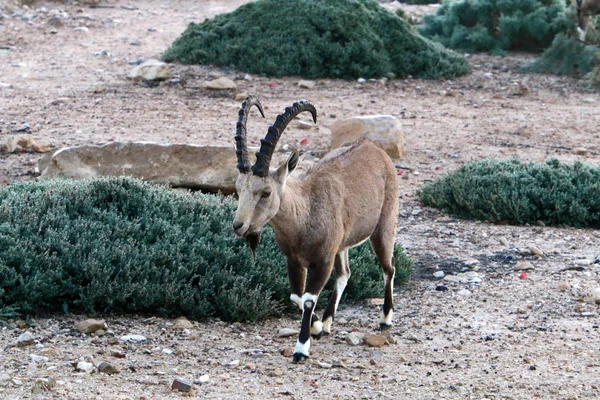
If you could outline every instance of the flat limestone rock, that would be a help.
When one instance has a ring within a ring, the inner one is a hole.
[[[331,148],[334,149],[350,145],[363,138],[371,139],[376,145],[384,150],[393,159],[402,159],[405,153],[404,142],[404,138],[400,121],[396,118],[390,115],[373,115],[371,116],[362,116],[354,117],[337,121],[332,125],[331,132]]]
[[[229,195],[235,191],[235,183],[238,173],[236,166],[237,161],[234,149],[229,146],[203,146],[183,144],[163,144],[144,142],[112,142],[102,145],[87,145],[60,149],[40,162],[41,179],[61,178],[76,179],[85,179],[104,176],[128,176],[156,183],[168,184],[173,187],[187,188],[196,190],[219,191]]]

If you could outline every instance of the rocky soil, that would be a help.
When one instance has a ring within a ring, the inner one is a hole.
[[[307,154],[327,151],[331,126],[337,119],[356,115],[391,114],[402,120],[408,156],[399,162],[401,205],[398,239],[416,263],[413,280],[396,294],[396,325],[381,347],[351,343],[357,336],[378,334],[378,301],[342,308],[332,336],[313,343],[310,362],[295,366],[287,353],[296,340],[281,329],[299,329],[299,320],[293,316],[256,323],[232,324],[219,321],[176,321],[147,316],[104,316],[107,326],[93,333],[81,333],[75,324],[95,315],[49,316],[12,322],[0,327],[0,399],[174,399],[184,397],[231,399],[271,398],[542,399],[600,398],[600,335],[599,331],[600,231],[538,226],[506,226],[456,219],[438,211],[419,207],[416,191],[424,184],[470,161],[491,157],[541,161],[551,158],[600,165],[599,93],[568,78],[519,74],[518,67],[532,57],[515,53],[506,57],[470,56],[473,73],[455,80],[425,81],[412,78],[358,82],[319,79],[311,90],[297,86],[299,78],[271,79],[224,68],[172,65],[175,79],[160,85],[133,82],[126,77],[137,60],[157,58],[189,23],[233,9],[246,1],[117,1],[85,3],[37,2],[28,8],[0,0],[0,138],[24,134],[56,148],[114,140],[231,145],[240,93],[257,93],[267,107],[267,120],[252,118],[247,125],[255,143],[282,108],[303,97],[316,103],[321,120],[309,130],[290,125],[280,144],[300,147]],[[0,180],[3,184],[35,178],[41,154],[26,146],[20,153],[0,153]],[[238,89],[216,92],[203,87],[201,82],[222,76],[233,79]],[[416,14],[430,8],[417,7]]]

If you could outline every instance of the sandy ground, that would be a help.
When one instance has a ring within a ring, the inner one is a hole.
[[[135,83],[126,78],[134,60],[157,58],[190,23],[233,9],[246,1],[113,1],[92,9],[89,5],[37,2],[29,10],[0,0],[0,84],[0,107],[0,136],[11,135],[25,123],[35,139],[50,141],[55,148],[114,140],[231,145],[239,104],[235,93],[256,93],[267,107],[267,121],[252,117],[247,126],[256,143],[277,114],[298,98],[315,102],[321,117],[316,127],[306,131],[290,125],[280,143],[301,147],[306,153],[328,150],[330,126],[338,119],[356,115],[391,114],[402,120],[408,156],[398,163],[406,172],[400,180],[401,208],[398,238],[417,265],[412,281],[396,294],[396,326],[391,331],[397,343],[378,348],[346,344],[348,332],[375,333],[379,312],[376,306],[356,305],[339,311],[346,323],[334,325],[334,334],[313,344],[310,362],[297,366],[279,352],[294,345],[295,337],[279,338],[280,328],[299,328],[299,321],[292,316],[253,324],[232,325],[218,321],[193,322],[187,330],[176,329],[171,320],[107,316],[108,332],[103,336],[80,335],[72,326],[87,316],[37,318],[0,327],[0,399],[173,399],[186,396],[225,399],[275,398],[540,399],[600,399],[600,360],[599,309],[591,295],[600,284],[600,231],[534,226],[514,227],[454,219],[438,211],[420,208],[415,192],[424,184],[470,161],[491,157],[541,161],[551,158],[600,165],[599,94],[567,78],[518,74],[518,67],[532,56],[515,54],[506,57],[470,56],[473,73],[448,82],[411,79],[365,82],[319,80],[313,90],[298,88],[298,78],[273,79],[255,76],[246,81],[245,72],[216,67],[171,65],[180,82],[156,87]],[[26,151],[16,154],[0,154],[0,182],[35,179],[41,154]],[[118,375],[77,373],[71,364],[81,358],[109,362],[121,371]],[[238,92],[216,93],[201,88],[202,81],[223,75],[236,80]],[[170,385],[177,376],[195,383],[191,395],[171,391]],[[51,376],[56,382],[50,390],[32,394],[37,379]],[[14,342],[27,330],[38,340],[37,346],[15,347]],[[119,338],[127,333],[145,335],[145,342],[127,344]],[[528,261],[535,267],[524,274],[514,269],[517,261]],[[447,275],[439,282],[431,274],[441,270]],[[31,356],[45,354],[49,359],[35,362]],[[120,350],[125,358],[115,358],[113,350]],[[51,23],[58,16],[62,24]]]

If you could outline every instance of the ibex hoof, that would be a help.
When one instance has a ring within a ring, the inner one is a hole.
[[[380,323],[380,329],[381,331],[385,331],[390,329],[392,328],[392,324]]]
[[[295,363],[301,363],[305,361],[309,358],[309,356],[302,353],[294,353],[292,362]]]

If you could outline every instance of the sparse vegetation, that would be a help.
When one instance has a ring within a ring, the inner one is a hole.
[[[204,194],[175,191],[128,178],[105,178],[91,181],[54,181],[19,183],[0,188],[0,317],[9,317],[18,311],[29,315],[47,311],[69,311],[127,313],[150,313],[170,316],[185,315],[195,319],[216,316],[229,320],[255,320],[280,313],[291,306],[284,258],[275,245],[270,228],[265,230],[255,263],[244,241],[237,240],[230,230],[236,202],[231,198]],[[381,296],[383,287],[382,272],[367,244],[350,251],[353,274],[346,291],[346,299]],[[398,247],[395,252],[398,284],[406,280],[410,271],[410,261]]]
[[[459,216],[495,222],[506,222],[516,224],[527,224],[566,225],[578,227],[600,227],[600,168],[587,166],[580,163],[569,165],[553,160],[543,164],[525,163],[517,161],[486,160],[468,164],[437,181],[426,185],[420,193],[421,200],[425,205],[443,209]]]
[[[424,78],[446,78],[461,75],[469,71],[469,64],[464,58],[436,43],[422,37],[405,21],[382,7],[372,0],[258,0],[244,5],[230,13],[224,14],[198,24],[192,23],[163,55],[163,60],[194,64],[208,64],[233,67],[242,71],[275,77],[299,75],[308,78],[331,77],[335,78],[384,77],[393,74],[400,77],[411,75]]]

